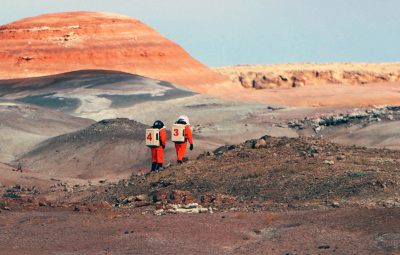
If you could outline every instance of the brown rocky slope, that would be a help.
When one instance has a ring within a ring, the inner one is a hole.
[[[66,12],[62,13],[47,14],[20,20],[0,27],[0,79],[4,79],[41,76],[85,69],[104,69],[122,71],[141,75],[161,80],[173,82],[195,88],[200,85],[221,83],[227,81],[222,75],[215,73],[189,55],[184,49],[140,21],[129,17],[113,14],[89,12]]]
[[[301,138],[274,138],[265,136],[237,145],[224,146],[212,152],[208,152],[193,161],[144,176],[133,175],[130,179],[114,183],[102,182],[98,185],[84,184],[64,187],[58,182],[47,194],[33,191],[22,185],[7,188],[0,200],[0,248],[7,254],[40,254],[46,253],[68,254],[77,252],[91,254],[145,254],[150,251],[155,254],[173,254],[177,253],[198,254],[398,254],[400,250],[399,219],[399,155],[397,151],[335,145],[319,139]],[[52,200],[44,200],[45,196],[53,196]],[[14,245],[8,245],[12,238]]]
[[[143,202],[134,201],[146,199],[143,195],[137,200],[135,195],[145,194],[156,207],[167,209],[174,204],[188,204],[194,202],[201,204],[206,208],[212,207],[219,209],[235,208],[242,210],[282,210],[298,208],[341,207],[396,207],[400,206],[397,196],[399,189],[398,167],[399,159],[398,151],[383,149],[370,149],[353,146],[342,146],[319,139],[307,138],[276,138],[265,136],[259,139],[249,140],[239,145],[224,146],[212,152],[208,152],[199,156],[197,160],[191,161],[181,166],[174,166],[156,174],[152,174],[144,178],[134,175],[128,180],[120,182],[105,193],[95,194],[95,199],[106,199],[121,206],[126,205],[136,207],[143,206]]]

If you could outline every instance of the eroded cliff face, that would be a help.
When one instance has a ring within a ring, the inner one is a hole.
[[[256,65],[227,67],[215,68],[214,70],[228,77],[235,83],[240,83],[244,88],[265,89],[285,88],[294,87],[301,87],[311,85],[334,84],[338,84],[359,85],[375,83],[400,82],[400,64],[396,63],[378,64],[344,63],[342,64],[297,64],[275,65]]]
[[[40,76],[85,69],[102,69],[122,71],[172,82],[194,88],[207,84],[215,84],[227,81],[222,75],[213,72],[207,67],[192,57],[179,45],[168,39],[140,21],[124,16],[105,13],[83,12],[63,13],[47,14],[35,17],[23,19],[0,27],[0,79],[5,79]]]

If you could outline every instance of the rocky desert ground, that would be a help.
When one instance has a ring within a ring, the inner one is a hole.
[[[123,16],[103,13],[80,12],[49,14],[20,20],[0,27],[0,193],[0,254],[400,254],[400,124],[400,65],[396,63],[358,63],[263,65],[209,68],[193,58],[181,47],[138,20]],[[169,127],[181,113],[189,116],[196,146],[184,164],[176,165],[173,143],[167,142],[165,167],[158,172],[149,173],[150,153],[144,142],[145,129],[157,119],[162,119]]]

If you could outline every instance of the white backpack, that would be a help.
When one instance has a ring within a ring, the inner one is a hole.
[[[159,129],[151,128],[150,129],[146,129],[146,146],[151,147],[159,147],[160,145],[160,137],[159,133],[160,131]]]
[[[171,139],[173,142],[178,143],[183,143],[186,141],[185,138],[185,126],[187,125],[179,124],[173,124],[172,126]]]

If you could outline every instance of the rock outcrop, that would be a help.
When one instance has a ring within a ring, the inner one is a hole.
[[[240,83],[244,88],[265,89],[285,88],[296,87],[301,87],[311,85],[336,84],[361,85],[375,83],[400,82],[400,64],[396,63],[368,64],[354,63],[336,64],[297,64],[275,65],[250,65],[215,68],[214,70],[228,77],[235,83]]]
[[[181,84],[195,89],[202,85],[222,83],[226,81],[225,77],[212,71],[207,67],[189,55],[183,48],[140,21],[129,17],[106,13],[84,12],[67,12],[63,13],[48,14],[24,19],[0,27],[0,79],[32,77],[55,74],[71,71],[89,69],[102,69],[122,71]]]

